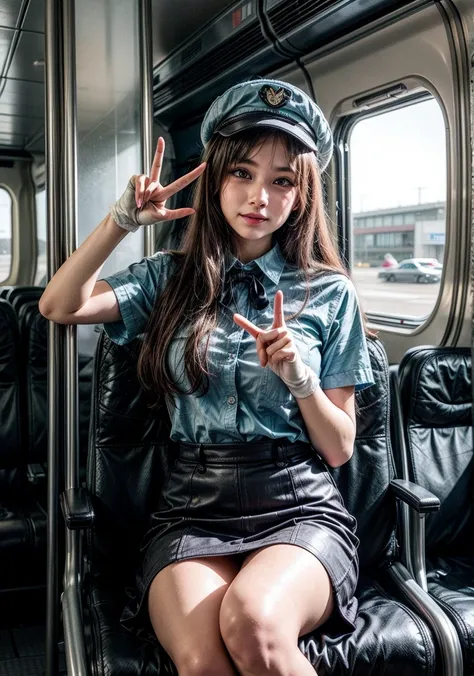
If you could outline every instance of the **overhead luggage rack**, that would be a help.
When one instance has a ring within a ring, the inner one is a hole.
[[[291,0],[251,0],[245,3],[240,2],[222,13],[154,68],[154,115],[166,124],[173,124],[203,111],[210,102],[227,88],[238,82],[258,76],[263,76],[334,39],[408,4],[411,0],[399,0],[389,3],[383,0]]]
[[[168,105],[174,105],[178,100],[191,96],[202,87],[206,86],[216,78],[243,67],[246,60],[252,58],[255,54],[262,56],[271,52],[271,46],[264,41],[258,21],[254,22],[220,44],[214,45],[205,52],[202,46],[194,52],[189,47],[185,47],[182,53],[178,53],[175,62],[182,64],[179,68],[179,77],[171,77],[167,83],[161,85],[162,78],[159,69],[155,78],[159,78],[158,85],[154,89],[155,93],[154,100],[155,110],[160,111]],[[190,55],[191,59],[184,58],[187,51]]]
[[[178,118],[196,112],[225,89],[227,85],[266,72],[280,64],[284,59],[273,50],[272,42],[263,33],[256,0],[251,0],[243,5],[241,1],[237,6],[226,10],[181,46],[154,69],[154,114],[166,122],[171,108],[173,112],[170,122]],[[186,100],[186,107],[181,106]]]
[[[264,0],[264,12],[271,31],[283,48],[298,55],[304,54],[325,44],[396,9],[409,3],[405,0],[400,0],[388,3],[384,0]]]

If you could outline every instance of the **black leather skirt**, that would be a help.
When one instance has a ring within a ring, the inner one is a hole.
[[[164,483],[157,511],[151,515],[151,526],[142,543],[142,562],[136,578],[136,590],[132,593],[121,619],[123,625],[146,640],[157,641],[148,617],[147,600],[148,590],[155,576],[169,564],[190,558],[231,555],[243,558],[251,551],[277,544],[289,544],[301,547],[312,553],[325,567],[333,586],[335,611],[322,630],[327,635],[337,637],[354,631],[358,603],[354,595],[358,577],[356,521],[347,511],[333,478],[322,460],[309,444],[280,440],[261,443],[206,445],[181,443]]]

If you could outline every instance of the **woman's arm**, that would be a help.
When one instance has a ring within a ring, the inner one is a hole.
[[[117,225],[109,214],[62,265],[51,279],[39,301],[39,309],[41,314],[51,320],[60,323],[65,323],[66,318],[82,308],[89,300],[93,294],[97,278],[104,263],[112,252],[127,234],[127,231]],[[100,298],[96,298],[95,313],[100,316],[99,305]],[[104,313],[111,301],[104,296]],[[109,286],[105,284],[109,296],[114,296]],[[96,317],[94,321],[99,322],[100,318]],[[117,308],[116,315],[120,316]]]
[[[305,423],[310,441],[330,467],[337,467],[348,461],[352,456],[356,430],[356,425],[354,395],[354,385],[325,390],[318,386],[314,392],[307,397],[296,399]]]
[[[164,188],[159,182],[165,147],[164,139],[159,137],[149,178],[144,173],[131,178],[122,196],[111,209],[111,211],[74,253],[68,258],[51,279],[39,301],[39,312],[47,318],[58,323],[98,323],[114,321],[121,317],[114,293],[106,282],[96,280],[105,261],[129,231],[136,231],[139,227],[149,225],[153,223],[187,217],[195,213],[193,208],[167,209],[165,205],[167,199],[197,179],[205,169],[205,162]]]

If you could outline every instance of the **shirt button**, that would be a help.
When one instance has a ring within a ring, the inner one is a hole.
[[[230,405],[234,405],[236,402],[236,398],[233,396],[229,396],[227,400],[227,403]]]

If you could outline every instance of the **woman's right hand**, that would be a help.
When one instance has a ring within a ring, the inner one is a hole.
[[[153,224],[157,222],[178,219],[191,215],[196,212],[191,208],[183,208],[171,210],[165,207],[166,200],[173,195],[181,190],[199,177],[205,169],[207,163],[202,163],[198,167],[167,186],[161,186],[160,177],[165,147],[164,139],[159,137],[149,178],[145,175],[138,175],[132,176],[123,195],[110,210],[113,219],[120,226],[135,232],[140,226]]]

